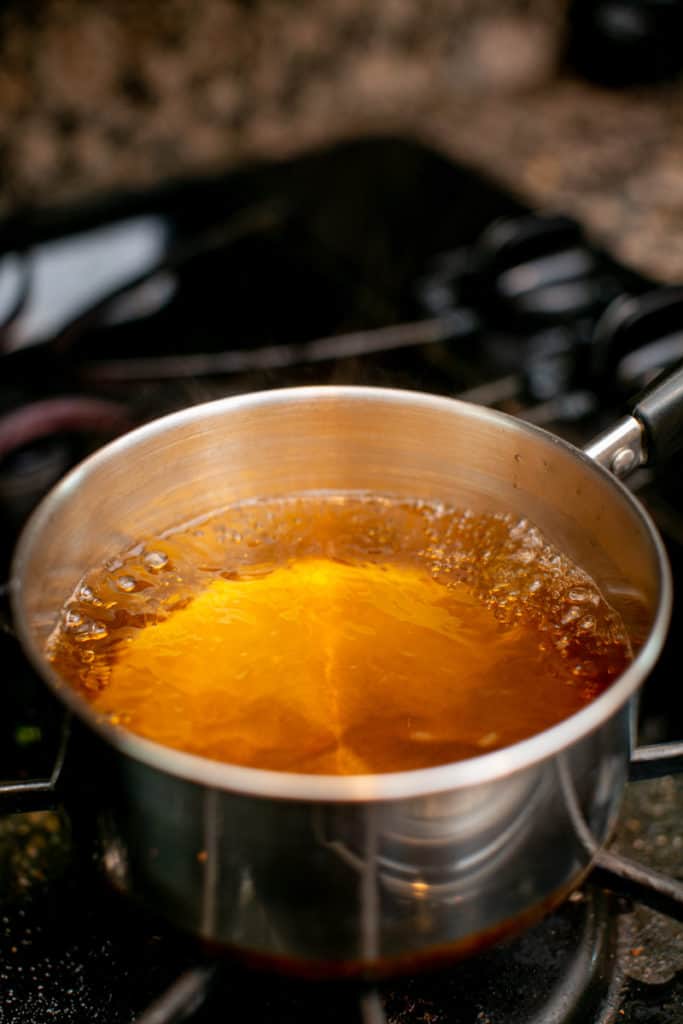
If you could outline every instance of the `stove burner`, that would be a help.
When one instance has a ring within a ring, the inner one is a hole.
[[[521,938],[445,971],[415,978],[383,983],[368,989],[356,986],[314,985],[282,979],[269,979],[267,999],[261,995],[262,977],[248,972],[205,968],[185,973],[137,1019],[137,1024],[180,1019],[180,1006],[192,1005],[195,1023],[206,1024],[217,1019],[220,1006],[229,1005],[240,1016],[255,1012],[262,1023],[319,1021],[321,1002],[325,1007],[326,1021],[365,1024],[411,1024],[418,1021],[442,1021],[446,1024],[472,1024],[487,1021],[491,1024],[542,1024],[591,1020],[607,1022],[623,988],[624,978],[611,968],[621,937],[622,915],[614,913],[609,897],[597,890],[588,889]]]

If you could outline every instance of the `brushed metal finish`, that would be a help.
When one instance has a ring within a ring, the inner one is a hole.
[[[633,416],[629,416],[620,421],[610,429],[593,440],[584,452],[592,459],[609,470],[621,480],[641,466],[647,463],[644,428],[640,421]]]
[[[379,968],[411,962],[443,947],[464,953],[497,936],[567,892],[580,879],[612,827],[626,775],[634,697],[660,651],[670,613],[670,576],[661,541],[648,517],[623,486],[579,451],[535,427],[466,403],[405,391],[333,387],[289,389],[227,399],[175,413],[117,440],[76,468],[44,501],[27,526],[16,552],[12,584],[15,619],[25,646],[42,676],[100,739],[99,755],[111,781],[100,817],[106,871],[115,883],[206,938],[260,956],[294,959],[305,970]],[[222,764],[176,752],[113,728],[56,678],[42,651],[58,610],[85,570],[147,534],[200,516],[235,500],[313,490],[351,489],[447,501],[481,511],[506,510],[528,518],[591,574],[628,625],[636,657],[617,682],[588,707],[557,726],[514,746],[455,764],[417,771],[345,778],[277,773]]]

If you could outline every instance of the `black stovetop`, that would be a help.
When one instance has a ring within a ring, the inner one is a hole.
[[[412,141],[379,139],[354,142],[282,164],[253,166],[219,178],[175,185],[146,195],[115,196],[92,206],[24,215],[2,225],[5,256],[0,259],[0,559],[5,573],[18,531],[36,500],[70,465],[116,433],[172,409],[229,393],[303,383],[357,383],[393,386],[472,396],[538,423],[580,444],[616,417],[627,398],[661,366],[683,356],[682,296],[619,266],[565,217],[536,215],[491,182]],[[230,1019],[287,1022],[310,1020],[463,1024],[551,1024],[565,1021],[638,1024],[683,1020],[683,927],[591,882],[525,935],[444,971],[364,990],[257,975],[235,963],[212,964],[190,941],[102,888],[75,812],[58,808],[0,817],[0,1020],[3,1024],[163,1022],[187,1019],[202,1024]],[[0,778],[16,779],[49,775],[59,738],[60,710],[35,678],[11,633],[0,633],[0,656],[5,667],[0,735]],[[615,844],[646,863],[683,874],[682,787],[671,778],[629,785]],[[644,693],[640,732],[649,743],[679,737],[675,688],[682,633],[678,602],[669,643]],[[680,462],[632,481],[664,532],[676,579],[683,576],[683,486]]]

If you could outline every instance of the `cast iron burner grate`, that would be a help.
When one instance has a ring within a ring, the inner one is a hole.
[[[604,906],[609,897],[593,889],[587,895],[572,901],[521,938],[442,972],[367,989],[312,986],[279,979],[269,982],[268,999],[259,999],[259,977],[200,967],[186,974],[139,1019],[139,1024],[150,1024],[155,1020],[181,1020],[181,1002],[200,996],[204,1000],[192,1019],[202,1024],[216,1020],[218,1006],[239,1004],[244,1017],[249,1007],[266,1024],[320,1020],[321,1000],[327,1008],[324,1019],[367,1024],[398,1024],[416,1021],[442,1021],[446,1024],[463,1024],[470,1021],[513,1024],[547,1024],[554,1021],[605,1020],[604,1012],[617,1001],[624,980],[612,967],[619,938],[618,920]]]
[[[576,224],[562,217],[536,216],[490,182],[414,142],[361,140],[279,165],[258,166],[205,182],[112,200],[107,207],[40,213],[3,224],[6,255],[0,262],[0,301],[0,501],[3,567],[32,505],[74,461],[129,426],[178,407],[229,393],[302,383],[358,383],[406,387],[467,396],[541,424],[580,444],[613,419],[622,401],[659,370],[683,357],[683,293],[631,273],[589,242]],[[683,782],[654,775],[678,768],[682,748],[672,748],[665,763],[656,744],[679,737],[671,681],[677,679],[683,633],[677,603],[671,636],[644,695],[640,736],[653,746],[635,769],[645,781],[629,784],[616,839],[582,889],[523,935],[444,970],[364,988],[281,979],[208,958],[188,939],[103,888],[82,838],[77,809],[28,810],[46,805],[61,732],[61,712],[32,673],[12,636],[0,634],[0,658],[10,681],[0,722],[0,777],[13,781],[0,796],[25,812],[0,817],[0,1020],[5,1024],[117,1024],[256,1020],[260,1022],[361,1021],[365,1024],[665,1024],[683,1019],[683,939],[680,867]],[[665,535],[676,579],[683,573],[683,497],[680,464],[667,475],[640,474],[633,482]],[[67,259],[75,268],[66,291],[57,273]]]

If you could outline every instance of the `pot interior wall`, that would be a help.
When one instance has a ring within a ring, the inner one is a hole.
[[[14,567],[19,609],[35,643],[42,644],[62,604],[85,570],[148,536],[203,516],[234,501],[324,489],[350,489],[445,501],[477,511],[508,511],[527,518],[593,577],[625,621],[636,649],[648,634],[656,611],[661,583],[657,552],[646,523],[621,490],[582,455],[529,426],[471,405],[411,393],[329,388],[270,392],[198,406],[144,427],[104,448],[70,475],[35,515],[25,535]]]

